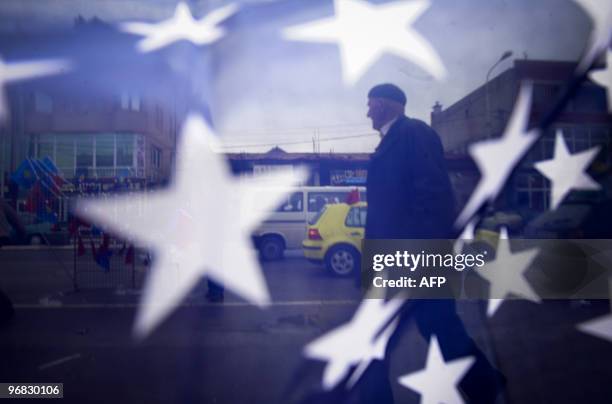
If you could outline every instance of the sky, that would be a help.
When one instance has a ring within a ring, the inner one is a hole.
[[[487,71],[507,49],[513,51],[513,57],[501,63],[495,70],[492,77],[511,67],[514,58],[546,60],[577,60],[585,46],[590,28],[590,20],[572,0],[432,0],[428,9],[415,21],[413,28],[435,48],[448,72],[447,80],[437,81],[413,62],[387,53],[378,59],[355,84],[346,86],[341,79],[341,61],[338,45],[288,41],[279,34],[284,28],[332,16],[334,9],[332,0],[293,0],[261,1],[241,1],[239,11],[224,23],[227,32],[224,38],[204,49],[179,43],[153,54],[139,56],[166,65],[183,79],[192,94],[188,102],[196,108],[207,105],[215,128],[231,151],[261,152],[277,145],[288,151],[313,151],[313,137],[319,138],[318,149],[322,152],[372,152],[379,140],[366,116],[366,93],[374,84],[392,81],[407,93],[407,115],[429,122],[431,107],[438,101],[446,108],[484,83]],[[172,17],[176,1],[118,0],[105,1],[65,0],[3,0],[0,4],[0,33],[61,31],[69,29],[78,15],[87,18],[97,17],[111,24],[128,21],[158,21]],[[188,1],[194,17],[202,17],[207,11],[229,3],[229,1]],[[325,140],[336,137],[349,137],[334,141]]]

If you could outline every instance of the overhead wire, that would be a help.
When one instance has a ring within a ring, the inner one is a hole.
[[[310,140],[300,141],[284,142],[262,143],[247,144],[237,145],[222,145],[221,148],[224,149],[249,148],[258,147],[263,147],[284,146],[289,145],[310,144],[312,143],[312,139]],[[369,133],[365,134],[359,134],[326,138],[318,139],[319,142],[330,141],[343,140],[347,139],[364,137],[373,136],[377,136],[377,133]]]

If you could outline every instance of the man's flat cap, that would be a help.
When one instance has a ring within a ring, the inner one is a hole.
[[[407,101],[405,93],[398,87],[395,84],[385,83],[374,86],[368,93],[368,98],[382,98],[397,102],[405,106]]]

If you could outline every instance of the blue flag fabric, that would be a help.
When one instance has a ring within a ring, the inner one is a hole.
[[[36,182],[38,178],[37,177],[36,169],[34,167],[30,159],[24,159],[15,171],[11,176],[11,179],[19,186],[27,190],[29,190]]]
[[[57,172],[57,168],[48,156],[44,160],[36,159],[30,159],[31,165],[35,170],[37,177],[44,189],[48,191],[55,196],[59,197],[61,192],[60,187],[56,182]]]
[[[104,233],[102,242],[98,248],[96,248],[95,243],[92,238],[90,241],[92,252],[93,257],[96,264],[100,266],[105,272],[110,272],[110,261],[113,253],[109,245],[110,239],[108,235]]]
[[[101,250],[96,254],[95,258],[95,262],[106,272],[110,271],[110,261],[112,254],[113,253],[107,250]]]
[[[54,175],[58,175],[59,174],[59,170],[53,161],[49,156],[45,156],[44,158],[40,160],[41,164],[44,169],[50,173]]]

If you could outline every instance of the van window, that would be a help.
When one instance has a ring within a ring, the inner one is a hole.
[[[318,192],[309,192],[308,197],[308,212],[319,212],[322,207],[326,204],[347,202],[346,201],[349,191],[323,192]]]
[[[327,208],[327,206],[323,206],[321,210],[318,212],[310,219],[309,224],[312,225],[316,224],[318,220],[319,220],[326,210]]]
[[[276,212],[299,212],[303,211],[303,192],[294,192],[288,196],[284,202],[276,209]]]

